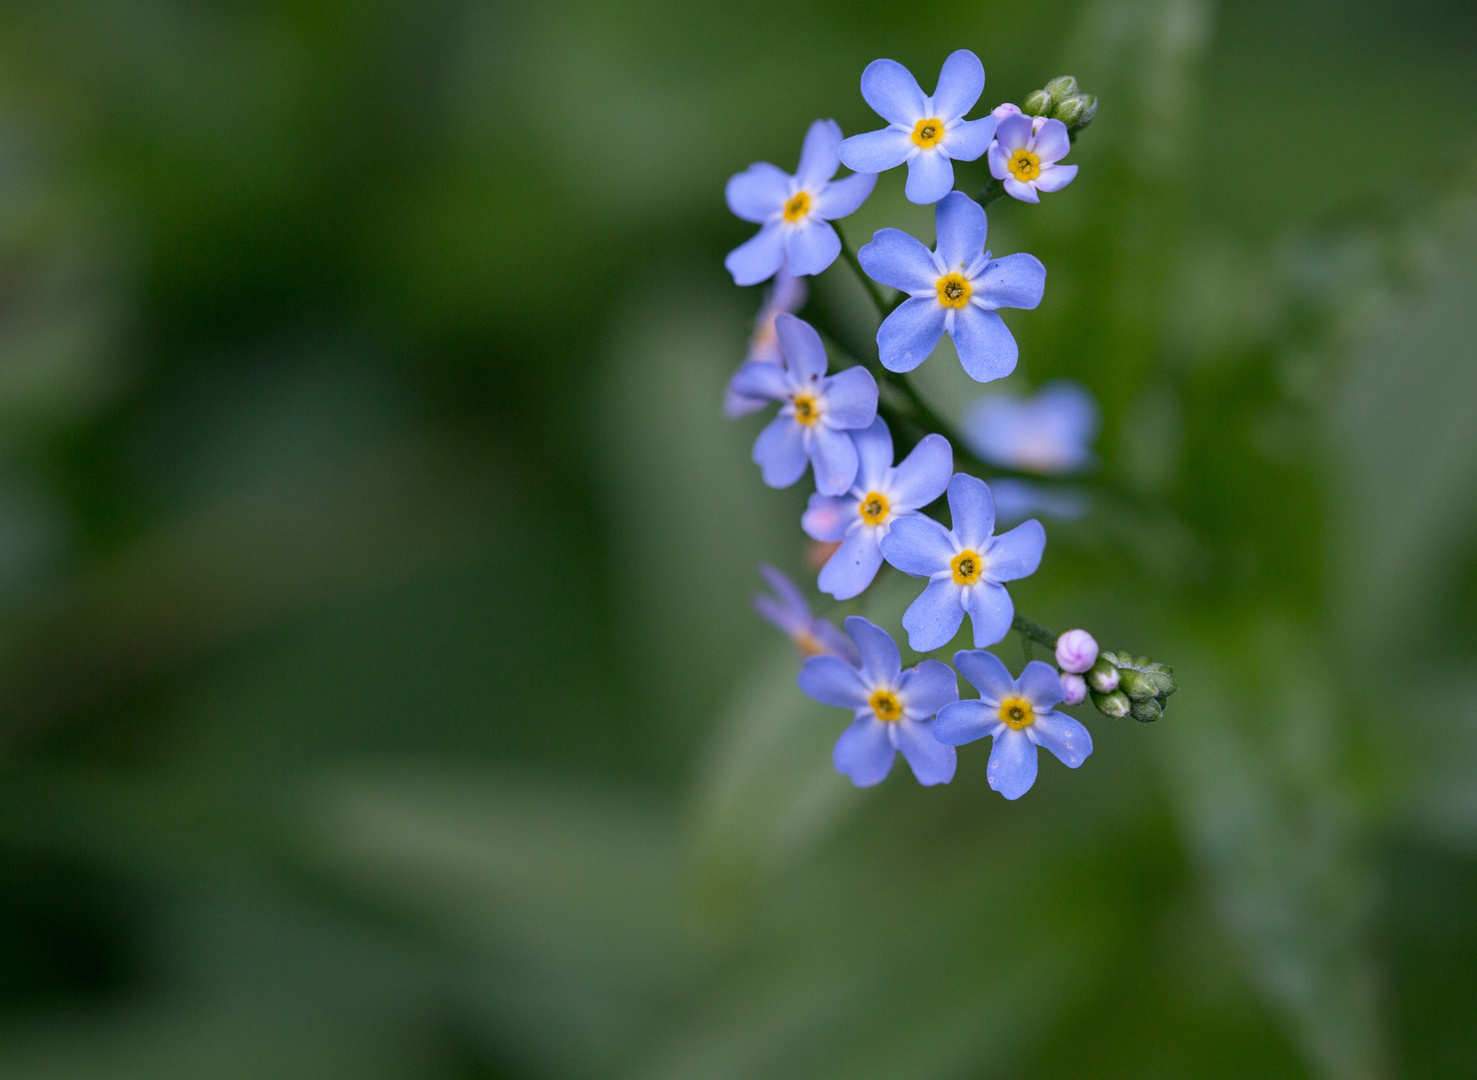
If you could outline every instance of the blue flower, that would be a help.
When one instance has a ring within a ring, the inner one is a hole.
[[[1021,399],[1004,395],[988,396],[976,402],[966,413],[963,425],[964,438],[982,459],[997,466],[1052,476],[1082,469],[1094,462],[1091,446],[1100,428],[1100,414],[1093,395],[1078,383],[1063,379],[1046,383],[1033,398]]]
[[[989,787],[1014,801],[1031,788],[1037,776],[1037,746],[1044,746],[1070,768],[1078,768],[1093,751],[1091,735],[1080,722],[1053,709],[1066,698],[1061,681],[1053,667],[1040,661],[1029,661],[1019,679],[1013,679],[1005,665],[994,654],[981,650],[956,652],[954,662],[961,674],[980,691],[980,699],[958,701],[942,707],[934,724],[935,738],[954,747],[991,735],[993,742],[987,769]]]
[[[840,147],[841,162],[859,172],[878,173],[908,162],[905,194],[910,201],[924,205],[936,202],[954,187],[952,160],[973,161],[986,152],[995,134],[997,121],[993,115],[968,122],[962,117],[975,105],[984,87],[985,73],[979,58],[968,50],[958,50],[945,59],[934,96],[926,97],[910,72],[898,62],[881,58],[868,65],[861,78],[863,99],[891,126],[849,138]]]
[[[764,483],[780,489],[794,484],[805,472],[807,461],[813,465],[817,490],[828,495],[841,495],[853,485],[859,464],[856,449],[848,431],[865,428],[877,417],[878,390],[873,375],[858,365],[826,378],[827,356],[818,333],[808,324],[792,314],[782,313],[774,320],[784,364],[746,362],[734,376],[729,386],[740,396],[785,402],[774,420],[758,435],[751,458],[760,466]]]
[[[889,773],[897,752],[902,752],[918,781],[925,785],[948,783],[956,769],[956,751],[933,738],[931,719],[940,708],[958,699],[957,681],[953,670],[941,661],[927,660],[904,672],[897,644],[886,631],[858,615],[845,619],[846,630],[855,643],[861,659],[859,667],[832,656],[815,656],[806,661],[797,678],[802,691],[823,704],[854,710],[855,720],[838,739],[833,750],[834,767],[859,787],[877,784]]]
[[[950,335],[964,369],[975,381],[986,382],[1013,372],[1019,354],[1016,342],[995,309],[1006,307],[1032,309],[1042,300],[1046,270],[1032,254],[1016,254],[994,261],[984,247],[987,231],[986,211],[964,194],[952,191],[936,208],[937,249],[931,253],[920,241],[898,229],[883,228],[857,253],[861,264],[873,279],[909,294],[909,298],[887,317],[876,334],[880,358],[884,367],[896,372],[912,371],[930,355],[945,331]]]
[[[725,191],[728,207],[740,218],[763,226],[757,235],[729,253],[724,262],[737,285],[753,285],[768,279],[784,265],[795,275],[815,275],[826,269],[841,252],[840,239],[828,221],[849,216],[865,202],[875,186],[876,175],[862,171],[838,181],[830,182],[839,165],[838,149],[842,140],[841,128],[832,120],[816,120],[808,130],[803,146],[799,166],[794,177],[770,163],[757,163],[730,178]]]
[[[1029,481],[1013,478],[997,477],[991,481],[991,490],[995,503],[998,522],[1019,522],[1036,515],[1064,521],[1076,520],[1085,516],[1091,508],[1091,499],[1087,493],[1076,487],[1050,487]]]
[[[757,614],[789,636],[804,656],[832,655],[854,664],[859,660],[855,646],[833,623],[812,613],[802,593],[789,578],[776,568],[764,562],[758,569],[776,595],[756,594],[751,600]]]
[[[1071,149],[1068,128],[1059,120],[1017,114],[999,120],[995,141],[989,146],[988,161],[992,176],[1001,181],[1006,193],[1021,201],[1039,203],[1039,192],[1056,192],[1068,185],[1076,176],[1079,166],[1056,164]]]
[[[852,436],[858,452],[859,468],[852,489],[842,498],[812,494],[801,524],[808,536],[820,541],[842,541],[820,572],[818,588],[840,600],[856,597],[870,585],[882,563],[880,542],[897,520],[914,515],[945,492],[952,470],[952,450],[944,436],[931,434],[922,439],[904,461],[894,467],[892,438],[884,421],[879,417],[867,429]]]
[[[783,265],[776,275],[756,317],[745,362],[766,363],[779,366],[783,362],[774,325],[775,319],[781,313],[799,311],[806,303],[808,291],[804,279],[790,273]],[[731,384],[726,390],[723,405],[724,418],[733,419],[762,409],[768,402],[763,398],[749,398],[735,392]]]
[[[901,619],[913,649],[923,653],[943,646],[957,633],[965,612],[970,614],[977,648],[1001,642],[1012,626],[1014,605],[1002,583],[1031,575],[1038,567],[1045,547],[1045,532],[1039,521],[1030,520],[999,536],[994,536],[995,508],[989,489],[983,481],[963,473],[955,473],[948,484],[948,500],[954,528],[951,532],[932,519],[920,516],[897,520],[881,543],[882,556],[892,565],[910,575],[930,578],[929,584]]]

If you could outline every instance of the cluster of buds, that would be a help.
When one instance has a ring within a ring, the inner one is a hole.
[[[1095,95],[1081,93],[1074,77],[1062,76],[1048,82],[1045,88],[1033,92],[1022,101],[1021,110],[1029,116],[1060,120],[1067,128],[1070,137],[1074,139],[1078,131],[1086,127],[1095,117],[1098,105]]]
[[[1132,717],[1142,722],[1152,722],[1161,719],[1167,698],[1178,689],[1170,667],[1150,661],[1147,657],[1133,657],[1125,653],[1102,652],[1085,677],[1093,704],[1104,715],[1114,718]]]

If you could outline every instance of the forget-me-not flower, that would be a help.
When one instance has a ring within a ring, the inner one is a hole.
[[[883,228],[857,253],[862,266],[873,279],[909,294],[908,298],[884,320],[877,333],[880,361],[894,372],[912,371],[929,356],[944,333],[949,333],[965,371],[980,383],[1004,377],[1016,368],[1018,345],[995,309],[1007,307],[1033,309],[1040,303],[1044,290],[1045,266],[1031,254],[1017,253],[995,261],[984,248],[987,232],[985,209],[961,192],[950,192],[935,208],[937,248],[931,253],[920,241],[899,229]]]
[[[861,616],[850,616],[844,623],[860,654],[860,666],[854,666],[834,656],[815,656],[805,661],[797,680],[802,691],[821,703],[854,711],[855,720],[838,739],[833,750],[834,767],[860,787],[880,783],[891,769],[897,752],[902,752],[918,781],[926,786],[949,782],[956,772],[956,750],[933,738],[931,719],[940,708],[959,698],[954,670],[940,661],[927,660],[904,672],[897,644],[887,632]]]
[[[966,611],[971,616],[975,645],[981,648],[1003,641],[1014,619],[1013,601],[1002,583],[1029,576],[1038,568],[1045,546],[1045,530],[1034,518],[999,536],[994,534],[995,510],[989,488],[983,481],[963,473],[954,473],[947,490],[953,530],[947,530],[935,520],[921,516],[899,519],[881,543],[882,556],[892,565],[910,575],[929,578],[929,584],[901,619],[913,650],[925,652],[944,646],[957,632]]]
[[[976,103],[984,87],[985,73],[979,58],[970,50],[958,50],[945,59],[933,97],[925,96],[913,75],[901,64],[884,58],[871,62],[863,72],[860,89],[866,102],[890,124],[887,128],[850,137],[840,147],[841,162],[859,172],[878,173],[908,162],[905,196],[914,203],[924,205],[936,202],[952,189],[954,181],[952,160],[973,161],[986,152],[995,134],[997,122],[993,115],[970,121],[962,118]]]
[[[1006,468],[1052,475],[1077,471],[1093,463],[1092,444],[1100,428],[1099,408],[1093,396],[1084,386],[1063,378],[1046,383],[1034,397],[1022,399],[1001,394],[983,398],[970,406],[961,427],[971,448],[986,462]]]
[[[934,724],[934,737],[955,747],[991,735],[993,743],[986,773],[990,787],[1009,799],[1018,799],[1033,785],[1037,775],[1037,746],[1044,746],[1070,768],[1078,768],[1093,750],[1090,734],[1080,722],[1054,709],[1065,697],[1061,681],[1052,666],[1039,661],[1028,662],[1019,679],[1013,679],[1003,662],[986,650],[957,651],[953,660],[960,673],[981,692],[978,700],[966,699],[942,707]]]
[[[814,467],[816,487],[823,494],[840,495],[848,491],[857,476],[858,456],[849,432],[869,426],[877,415],[878,387],[871,373],[858,365],[827,377],[827,358],[822,340],[812,326],[790,313],[780,313],[774,321],[784,364],[745,363],[729,384],[738,395],[783,402],[776,418],[758,435],[751,454],[768,486],[786,488],[802,477],[808,462]]]
[[[784,574],[766,562],[759,565],[760,572],[776,595],[755,594],[752,599],[753,608],[760,616],[786,634],[804,656],[832,655],[854,664],[860,660],[851,640],[827,619],[814,615],[800,589]]]
[[[842,498],[812,494],[801,524],[808,535],[818,541],[842,541],[821,570],[817,587],[840,600],[856,597],[871,584],[882,562],[880,542],[897,520],[912,515],[944,493],[952,471],[952,450],[946,439],[938,434],[926,435],[900,464],[893,466],[893,441],[885,422],[880,416],[867,429],[852,435],[860,458],[856,479],[850,491]]]
[[[804,278],[795,276],[783,265],[774,278],[756,317],[745,361],[781,365],[783,361],[774,324],[776,316],[785,312],[798,312],[806,303],[808,292]],[[724,418],[733,419],[762,409],[768,402],[763,398],[749,398],[735,392],[731,384],[726,390],[723,405]]]
[[[1000,120],[988,153],[991,175],[1002,181],[1005,192],[1020,201],[1039,203],[1039,192],[1056,192],[1068,185],[1076,177],[1078,166],[1057,164],[1072,148],[1068,131],[1063,121],[1017,114]]]
[[[865,202],[876,184],[875,172],[861,170],[839,181],[831,181],[840,163],[841,128],[832,120],[816,120],[807,131],[796,173],[792,176],[770,163],[757,163],[729,179],[725,193],[728,206],[739,218],[762,225],[758,234],[729,253],[724,262],[737,285],[753,285],[772,277],[785,264],[794,275],[815,275],[826,269],[841,252],[840,238],[828,221],[849,216]]]

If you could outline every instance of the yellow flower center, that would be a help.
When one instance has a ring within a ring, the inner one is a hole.
[[[984,570],[984,561],[976,552],[966,549],[954,557],[951,561],[953,580],[960,585],[970,585],[978,581]]]
[[[973,290],[970,282],[958,273],[950,273],[936,281],[939,303],[947,307],[964,308],[968,303]]]
[[[900,720],[902,716],[902,706],[895,694],[891,690],[879,689],[870,696],[869,703],[878,719],[884,722],[894,722]]]
[[[1000,720],[1015,730],[1020,730],[1034,723],[1034,712],[1031,703],[1025,699],[1017,697],[1010,697],[1001,702],[999,713]]]
[[[808,426],[816,423],[820,415],[818,403],[814,396],[807,394],[798,394],[792,400],[795,419],[800,423]]]
[[[914,143],[920,147],[927,148],[934,146],[942,139],[944,132],[944,126],[941,120],[937,118],[919,120],[916,124],[911,136]]]
[[[1016,151],[1008,162],[1008,168],[1017,180],[1025,182],[1037,179],[1041,172],[1039,156],[1023,148]]]
[[[873,491],[867,494],[859,506],[859,514],[868,525],[878,525],[888,516],[890,505],[886,496],[879,492]]]
[[[784,204],[783,216],[786,221],[792,223],[799,221],[808,214],[811,204],[811,197],[806,191],[799,191]]]

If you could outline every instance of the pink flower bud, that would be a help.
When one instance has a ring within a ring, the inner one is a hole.
[[[1055,650],[1056,663],[1062,671],[1075,674],[1085,673],[1092,668],[1099,654],[1099,647],[1092,635],[1082,629],[1073,629],[1064,632],[1058,637]]]
[[[1064,704],[1071,705],[1081,704],[1087,696],[1087,684],[1082,675],[1063,671],[1059,676],[1065,696]]]
[[[1011,115],[1021,114],[1021,109],[1017,106],[1010,103],[1003,103],[992,110],[992,115],[998,120],[1002,120]]]

